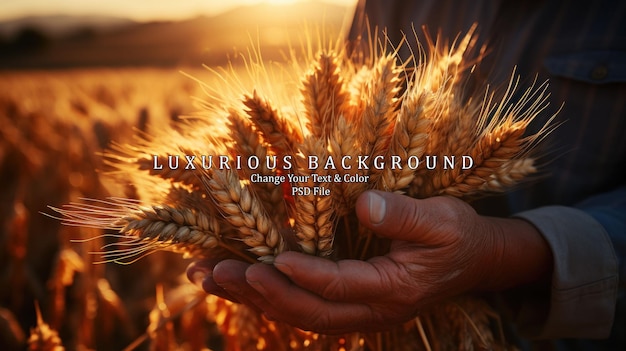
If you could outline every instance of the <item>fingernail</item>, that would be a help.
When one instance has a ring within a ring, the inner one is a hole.
[[[276,269],[277,269],[284,274],[290,277],[293,273],[293,272],[290,266],[285,264],[275,262],[274,265]]]
[[[382,223],[385,217],[386,213],[386,208],[385,199],[379,195],[374,192],[368,192],[369,202],[369,217],[371,224],[378,224]]]
[[[203,283],[207,276],[207,275],[205,272],[201,271],[195,271],[192,275],[192,282],[201,289],[203,289]]]
[[[266,293],[265,292],[265,289],[261,282],[253,280],[247,280],[247,283],[258,292],[262,294]]]

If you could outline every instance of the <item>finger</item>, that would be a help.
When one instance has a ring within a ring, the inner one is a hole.
[[[208,259],[206,260],[201,260],[195,261],[188,265],[186,271],[186,275],[189,280],[193,283],[201,287],[203,281],[208,275],[212,274],[213,267],[219,262],[218,260]]]
[[[445,197],[436,197],[422,200],[388,192],[376,191],[366,191],[357,199],[356,208],[357,216],[360,222],[380,235],[396,240],[415,241],[421,233],[427,233],[440,226],[450,222],[453,217],[461,210],[453,200]]]
[[[368,305],[355,303],[329,301],[307,290],[300,288],[271,266],[261,264],[257,264],[250,267],[245,274],[249,285],[258,291],[259,295],[250,300],[264,311],[269,318],[282,321],[302,329],[329,334],[334,334],[372,328],[377,326],[380,330],[382,319]]]
[[[259,293],[248,284],[245,277],[246,271],[250,266],[250,264],[241,261],[229,259],[218,263],[213,270],[213,279],[218,286],[229,295],[233,297],[239,302],[256,309],[256,305],[251,301],[260,297]]]
[[[216,259],[195,261],[189,265],[186,271],[187,278],[197,286],[209,294],[215,295],[239,304],[239,300],[227,292],[214,281],[213,276],[214,267],[221,261]]]
[[[402,281],[401,276],[405,273],[402,268],[385,257],[378,257],[369,261],[351,260],[341,260],[337,262],[322,258],[295,252],[286,252],[277,256],[274,263],[275,267],[290,278],[295,284],[316,294],[327,300],[336,301],[365,302],[376,301],[389,296],[393,293],[398,291],[398,281]]]

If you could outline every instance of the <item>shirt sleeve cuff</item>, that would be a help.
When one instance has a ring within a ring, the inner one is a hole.
[[[604,227],[588,214],[575,208],[559,206],[549,206],[519,213],[514,216],[530,222],[539,230],[551,248],[554,259],[554,266],[549,301],[542,301],[535,296],[530,296],[524,299],[516,319],[517,325],[521,334],[533,339],[556,338],[605,338],[609,336],[613,322],[618,288],[618,263],[612,244]]]

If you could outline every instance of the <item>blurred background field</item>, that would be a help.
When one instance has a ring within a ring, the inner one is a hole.
[[[226,66],[230,60],[237,69],[240,55],[246,55],[251,43],[261,47],[264,60],[282,61],[290,47],[299,45],[305,24],[321,24],[330,37],[339,35],[351,16],[351,1],[338,4],[316,2],[262,3],[227,9],[215,14],[200,14],[190,18],[142,19],[120,16],[61,14],[54,11],[0,19],[0,350],[23,350],[28,343],[50,351],[57,343],[69,350],[174,349],[224,349],[227,340],[217,330],[210,312],[210,301],[182,276],[188,261],[176,254],[159,252],[130,265],[92,264],[101,257],[88,254],[111,242],[100,239],[84,242],[74,242],[103,234],[99,230],[65,226],[41,213],[51,213],[47,206],[58,206],[87,197],[133,196],[133,188],[106,180],[107,167],[100,155],[114,143],[128,143],[137,132],[146,132],[169,125],[175,128],[183,116],[198,113],[193,98],[206,98],[199,84],[190,75],[208,84],[216,77],[201,65],[213,67]],[[0,4],[13,11],[14,2]],[[38,324],[36,310],[37,303],[42,317]]]

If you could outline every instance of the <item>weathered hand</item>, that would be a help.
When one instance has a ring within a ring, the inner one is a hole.
[[[283,321],[303,329],[332,334],[353,331],[381,330],[408,320],[416,315],[420,309],[430,304],[455,295],[475,290],[498,290],[535,281],[546,276],[550,266],[550,252],[542,238],[531,225],[521,220],[480,217],[469,205],[458,199],[443,197],[418,200],[390,193],[373,191],[364,193],[358,200],[356,209],[359,220],[379,235],[393,240],[390,252],[384,256],[375,257],[367,261],[351,260],[334,261],[293,252],[287,252],[277,256],[273,267],[263,264],[250,265],[239,261],[228,260],[217,263],[208,261],[197,263],[187,271],[191,280],[201,279],[202,287],[208,292],[249,305],[265,313],[269,318]]]

